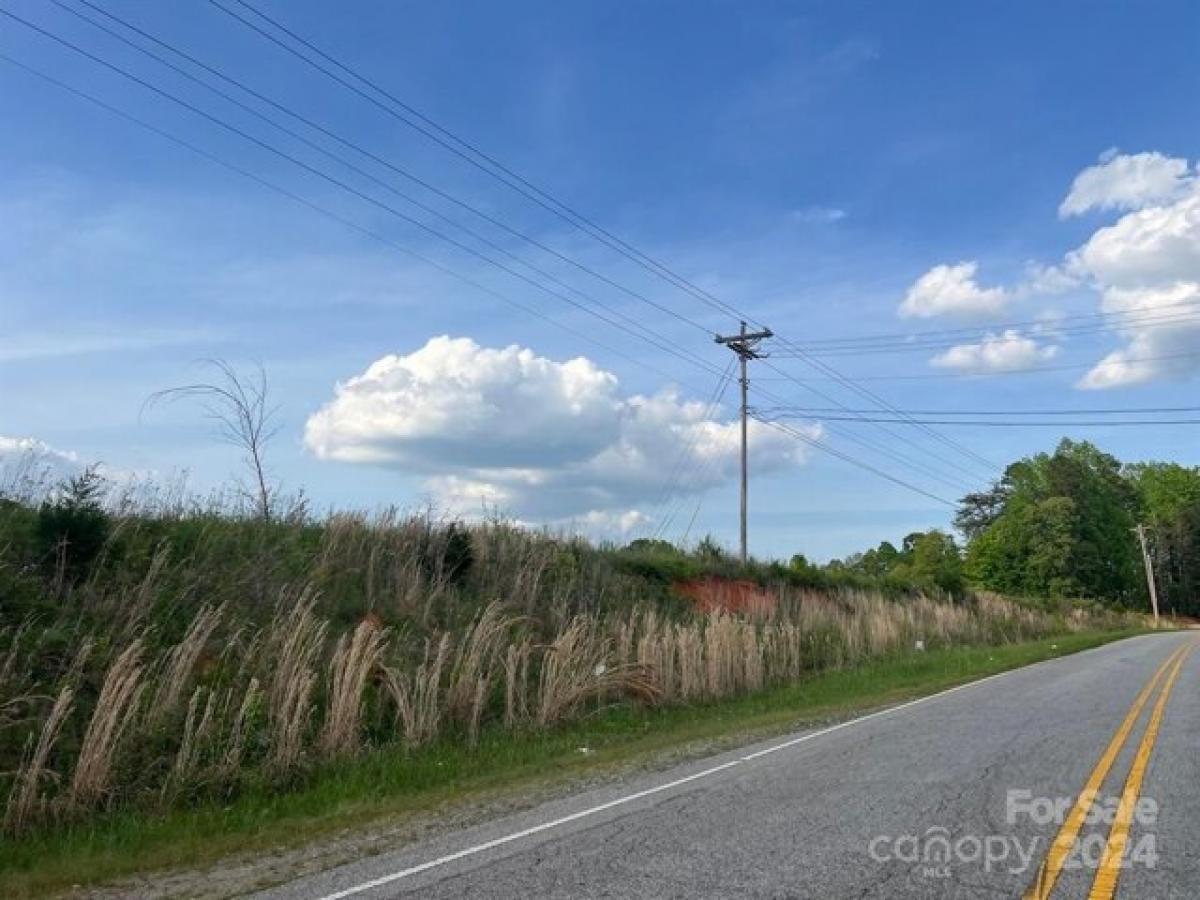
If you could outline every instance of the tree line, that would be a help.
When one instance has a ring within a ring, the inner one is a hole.
[[[1147,607],[1148,593],[1136,526],[1145,525],[1162,611],[1200,616],[1200,468],[1160,462],[1126,463],[1088,443],[1063,439],[1052,453],[1041,453],[1013,462],[989,489],[962,497],[954,522],[962,542],[939,530],[909,534],[898,548],[886,540],[876,548],[830,563],[828,567],[875,577],[923,581],[953,592],[968,587],[992,590],[1009,595],[1042,598],[1089,598],[1124,607]]]

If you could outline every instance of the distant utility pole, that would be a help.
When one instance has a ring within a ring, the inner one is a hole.
[[[1157,593],[1152,560],[1148,549],[1144,525],[1139,523],[1135,529],[1138,536],[1141,548],[1153,611],[1155,628],[1159,626],[1159,611]]]
[[[716,336],[715,341],[728,347],[738,356],[740,368],[741,404],[741,479],[740,502],[740,559],[744,566],[748,560],[747,517],[748,513],[748,454],[747,445],[748,393],[749,383],[747,371],[747,361],[760,358],[766,355],[758,352],[757,347],[762,340],[772,337],[774,333],[767,328],[757,332],[747,332],[747,322],[741,321],[740,333],[729,336]]]

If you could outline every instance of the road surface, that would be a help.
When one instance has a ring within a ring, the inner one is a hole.
[[[281,886],[260,896],[279,900],[353,898],[800,898],[1007,897],[1030,896],[1200,898],[1200,651],[1191,652],[1200,635],[1176,633],[1139,637],[994,677],[826,729],[798,733],[683,766],[573,796]],[[1092,804],[1077,802],[1089,782],[1099,789]]]

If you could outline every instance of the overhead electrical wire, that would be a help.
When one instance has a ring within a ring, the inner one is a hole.
[[[1194,309],[1200,307],[1200,298],[1161,305],[1146,309],[1117,310],[1040,319],[947,329],[939,329],[908,332],[896,332],[814,339],[802,342],[802,346],[811,350],[835,347],[884,344],[886,345],[953,337],[961,340],[1007,331],[1040,330],[1051,335],[1059,331],[1063,323],[1072,322],[1085,323],[1090,321],[1119,323],[1126,317],[1155,313],[1177,308]]]
[[[682,287],[686,282],[666,267],[507,167],[474,145],[456,135],[379,85],[332,56],[250,3],[240,0],[233,1],[333,66],[386,99],[398,109],[390,106],[303,53],[274,34],[217,0],[208,0],[212,5],[318,71],[337,82],[486,174],[500,181],[535,204],[615,250],[627,258]],[[738,310],[717,298],[694,295],[717,310],[731,316],[743,316]]]
[[[415,184],[427,191],[591,277],[708,335],[711,329],[670,307],[629,288],[530,235],[512,227],[500,219],[441,189],[404,168],[255,89],[189,53],[88,0],[75,1],[92,10],[294,120]],[[171,63],[60,0],[49,0],[55,5],[152,58],[327,156],[382,185],[425,211],[482,240],[487,240],[443,214],[403,193],[301,135]],[[527,265],[522,258],[512,256]]]
[[[924,462],[914,459],[892,446],[881,446],[876,442],[851,433],[843,433],[841,436],[884,455],[899,459],[913,469],[921,472],[932,478],[956,489],[962,489],[963,485],[950,480],[944,472],[937,471]],[[972,479],[978,478],[971,470],[930,448],[922,448],[932,459]],[[795,382],[804,390],[840,408],[849,409],[832,395],[807,383]],[[877,429],[884,435],[901,444],[912,444],[903,434],[877,423]],[[773,400],[781,404],[787,403],[771,391],[759,387],[757,393],[764,398]]]
[[[357,82],[353,83],[262,26],[217,0],[208,0],[212,5],[289,53],[443,147],[553,214],[707,305],[761,326],[760,320],[716,297],[601,227],[474,146],[438,124],[373,81],[362,75],[245,0],[232,0]],[[914,422],[925,433],[992,472],[999,471],[995,464],[961,444]],[[857,391],[890,412],[888,402],[867,389],[855,387]],[[359,84],[365,85],[380,96],[366,92]],[[394,106],[380,101],[379,96],[387,98]]]
[[[1077,337],[1130,329],[1147,330],[1200,323],[1200,312],[1192,311],[1158,315],[1144,315],[1123,320],[1117,324],[1088,325],[1049,331],[1043,334],[1025,334],[993,335],[981,339],[978,343],[985,346],[1002,344],[1015,341],[1040,339],[1051,340],[1069,337]],[[948,350],[965,345],[963,340],[924,341],[899,341],[893,344],[866,345],[861,347],[841,346],[828,349],[803,347],[804,354],[826,357],[833,356],[857,356],[922,352],[933,350]],[[801,355],[784,353],[779,356]]]
[[[305,169],[350,191],[363,199],[376,205],[382,206],[386,209],[395,213],[396,211],[392,210],[374,199],[352,188],[341,183],[322,172],[296,159],[285,153],[234,127],[229,125],[206,112],[185,101],[181,100],[168,92],[162,90],[110,63],[98,57],[43,29],[4,10],[0,9],[0,11],[12,18],[52,39],[53,39],[73,50],[80,53],[98,63],[107,67],[149,89],[173,101],[182,105],[193,112],[217,124],[262,147]],[[262,184],[269,187],[273,190],[280,190],[278,187],[267,182],[252,173],[234,166],[231,166],[218,159],[211,154],[176,138],[157,128],[133,117],[91,96],[72,88],[64,83],[60,82],[14,60],[6,58],[11,62],[40,77],[44,78],[50,82],[100,106],[123,117],[134,123],[147,128],[152,131],[202,155],[229,168],[234,171],[252,178]],[[396,213],[402,218],[444,239],[461,248],[473,253],[473,254],[484,260],[495,264],[495,262],[489,258],[462,246],[460,243],[456,242],[452,239],[433,231],[419,222],[415,221],[401,213]],[[388,243],[401,249],[409,255],[422,261],[436,266],[444,271],[447,271],[459,278],[458,273],[453,272],[445,267],[419,255],[398,246],[393,242],[384,238],[384,243]],[[319,208],[295,194],[284,189],[280,192],[324,214],[329,215],[328,211]],[[376,239],[381,239],[382,236],[372,233],[334,214],[332,217],[341,222],[348,225],[353,228]],[[590,341],[624,358],[633,360],[626,355],[594,340]],[[531,308],[525,306],[521,304],[516,304],[508,298],[500,297],[505,302],[514,305],[526,312],[532,312]],[[174,69],[179,72],[178,68],[164,61],[159,57],[153,54],[148,54]],[[104,28],[92,20],[86,19],[90,22],[110,34],[112,34],[110,30]],[[567,330],[580,336],[585,336],[576,330],[568,328]],[[134,44],[130,44],[142,52],[147,52],[145,48],[141,48]],[[114,34],[113,36],[122,40],[126,43],[131,43],[120,36]],[[467,282],[477,287],[483,287],[472,280]],[[509,271],[510,274],[516,274],[516,277],[521,277],[519,274],[513,273],[505,267],[501,266],[505,271]],[[494,291],[486,290],[491,296],[498,296]],[[536,286],[543,290],[547,290],[544,286],[535,283]],[[237,103],[239,101],[233,100],[226,95],[222,94],[225,98]],[[600,316],[603,321],[613,324],[610,320]],[[210,85],[204,85],[207,89],[216,90]],[[545,315],[538,314],[539,318],[547,319]],[[593,311],[586,309],[583,311],[595,314]],[[553,295],[558,296],[554,291],[547,291]],[[555,324],[561,326],[557,321],[551,320]],[[634,360],[640,365],[645,365],[639,361]],[[521,280],[530,281],[527,277]],[[188,75],[192,80],[196,80],[192,76]],[[271,122],[277,127],[278,123]],[[906,461],[911,464],[910,459]],[[86,2],[86,0],[81,0],[81,2]],[[876,447],[872,449],[880,450]],[[238,104],[244,108],[244,105]],[[181,72],[181,74],[189,74]],[[636,334],[634,336],[641,336]]]
[[[263,114],[221,90],[166,60],[157,54],[102,24],[58,0],[52,0],[53,4],[109,35],[146,55],[195,83],[212,92],[239,108],[294,138],[315,150],[370,180],[415,205],[419,208],[437,217],[441,220],[483,242],[488,246],[521,264],[527,265],[530,269],[547,278],[565,289],[576,290],[564,282],[520,258],[516,257],[484,236],[462,227],[457,222],[402,192],[398,192],[395,187],[381,180],[340,156],[333,154],[318,144]],[[373,154],[369,151],[363,150],[357,145],[339,136],[302,115],[295,113],[283,104],[269,98],[236,79],[230,78],[215,68],[178,48],[161,40],[143,29],[97,6],[88,0],[77,0],[82,4],[102,14],[114,22],[173,53],[180,58],[186,60],[230,84],[234,85],[249,95],[257,98],[261,102],[269,103],[271,107],[277,109],[295,119],[339,142],[361,152],[410,179],[415,178],[406,170],[398,169],[383,158]],[[914,468],[933,479],[958,490],[970,490],[970,487],[948,479],[941,473],[912,458],[894,449],[889,449],[851,433],[844,436],[867,449],[872,450]],[[581,269],[620,289],[625,293],[673,316],[703,331],[707,335],[708,329],[692,320],[682,316],[678,313],[622,286],[617,282],[612,281],[585,266],[576,265]],[[449,196],[423,180],[418,180],[419,184],[437,192],[440,196],[453,200],[457,204],[468,210],[478,212],[469,205]],[[537,246],[542,247],[568,262],[574,263],[574,261],[528,237],[511,229],[505,229],[525,240],[532,242]],[[503,227],[503,223],[493,217],[484,214],[487,220]],[[936,455],[937,460],[956,468],[956,464]],[[884,433],[896,438],[895,433],[883,428]],[[671,481],[667,484],[672,484],[677,475],[672,472]],[[629,323],[636,325],[627,317],[621,317]],[[667,490],[672,491],[674,486],[668,486]],[[966,474],[971,475],[964,469],[960,469]],[[820,395],[827,397],[830,402],[836,402],[824,395]],[[586,294],[582,294],[586,299],[590,299]]]
[[[558,286],[594,303],[599,301],[541,268],[520,257],[483,235],[465,226],[431,206],[398,189],[386,181],[236,98],[59,0],[49,0],[53,4],[174,71],[284,133],[443,222],[475,239],[514,262],[525,267]],[[76,0],[81,4],[96,10],[116,22],[234,85],[247,93],[313,128],[369,157],[426,188],[499,226],[504,227],[499,221],[442,192],[398,167],[392,167],[383,159],[339,138],[331,131],[271,100],[182,51],[177,49],[118,17],[96,6],[88,0]],[[708,335],[711,331],[707,327],[652,299],[636,294],[641,301]],[[511,228],[505,230],[598,278],[619,288],[617,284]],[[612,313],[635,327],[645,327],[615,309],[610,309]]]
[[[86,21],[110,35],[133,47],[140,52],[144,53],[159,62],[178,72],[191,80],[196,81],[207,89],[213,91],[223,98],[229,101],[253,114],[257,117],[265,120],[274,127],[279,128],[292,136],[296,137],[326,155],[331,155],[325,149],[314,144],[310,141],[285,126],[281,125],[268,117],[263,116],[260,112],[249,107],[222,91],[198,79],[193,75],[182,70],[143,47],[114,32],[96,21],[68,7],[57,0],[51,0],[57,5],[76,16]],[[177,49],[171,45],[164,42],[145,31],[129,23],[102,10],[85,0],[78,1],[104,14],[110,19],[134,31],[143,37],[156,43],[172,51],[182,58],[186,59],[196,65],[222,78],[226,81],[234,84],[259,99],[270,104],[275,107],[290,114],[294,118],[331,135],[343,143],[353,147],[357,146],[329,132],[321,126],[317,125],[307,118],[291,112],[288,108],[276,102],[264,97],[261,93],[255,91],[242,83],[227,77],[211,66],[198,60],[193,56]],[[892,458],[905,464],[921,470],[930,476],[945,483],[950,483],[941,473],[931,469],[916,461],[894,450],[890,450],[875,443],[869,442],[857,435],[848,435],[849,439],[881,454]],[[348,166],[353,170],[368,177],[372,177],[344,159],[332,154],[332,158],[341,163]],[[406,195],[400,194],[403,198],[415,203],[421,208],[430,211],[444,219],[447,218],[434,211],[429,209]],[[654,305],[661,309],[662,307],[634,292],[626,291],[628,293]],[[487,239],[475,234],[467,229],[468,233],[482,240],[486,241]],[[954,464],[940,457],[936,457],[943,463]],[[384,187],[391,189],[390,185],[382,183]],[[458,228],[458,223],[449,220],[454,225]],[[696,327],[703,329],[703,327],[697,324]],[[962,486],[951,484],[956,488]],[[427,185],[427,182],[421,182],[422,184]],[[883,430],[887,433],[887,428]],[[892,436],[897,436],[893,432]],[[378,159],[378,157],[371,157]]]
[[[201,117],[227,131],[378,208],[485,263],[489,264],[517,279],[657,348],[711,373],[720,372],[716,366],[661,340],[644,329],[618,321],[526,275],[376,198],[232,124],[184,99],[34,23],[0,6],[0,13],[121,76]]]
[[[489,295],[637,365],[647,367],[661,375],[670,376],[643,362],[533,308],[505,296],[484,285],[408,248],[380,234],[319,205],[296,193],[236,164],[228,161],[195,144],[50,75],[1,52],[1,60],[37,78],[225,169],[248,179],[339,224],[447,274]],[[896,483],[909,488],[908,483],[822,443],[819,449],[878,473]],[[805,442],[815,447],[819,444],[804,435]],[[917,492],[927,496],[932,496],[922,489],[912,486]]]
[[[827,375],[840,384],[882,407],[886,412],[897,413],[896,407],[867,388],[850,379],[830,366],[818,360],[801,356],[813,368]],[[907,423],[915,425],[932,438],[958,452],[981,466],[989,473],[999,471],[999,466],[972,450],[920,423]],[[791,373],[768,361],[763,364],[772,371],[811,391],[811,385],[793,378]],[[945,463],[946,458],[927,450],[931,455]],[[965,471],[958,463],[953,463],[954,468]],[[895,436],[903,441],[903,437]]]
[[[700,434],[694,429],[678,455],[666,482],[653,508],[659,510],[670,501],[678,485],[684,482],[684,477],[692,467],[691,455]],[[737,360],[730,358],[705,409],[704,422],[712,421],[718,407],[732,379],[732,373]],[[661,515],[653,533],[654,538],[659,539],[675,515],[674,511],[667,515]],[[704,464],[694,467],[698,476]]]
[[[533,307],[511,298],[431,258],[412,250],[380,233],[359,224],[257,174],[210,152],[153,124],[0,51],[0,60],[185,149],[227,170],[239,175],[324,217],[435,269],[481,292],[636,365],[668,379],[675,377],[655,366],[597,339],[593,336],[558,320]]]
[[[896,477],[882,470],[849,456],[817,439],[803,433],[783,423],[755,416],[757,420],[768,426],[780,431],[807,445],[839,458],[855,466],[871,472],[882,478],[942,504],[952,507],[957,507],[954,502]]]
[[[1127,416],[1132,415],[1148,415],[1172,413],[1200,413],[1200,407],[1190,406],[1176,407],[1100,408],[1056,409],[1042,410],[1025,409],[989,410],[985,409],[963,410],[918,410],[908,409],[904,410],[905,414],[916,416],[966,416],[975,415],[994,416],[998,415],[1019,416],[1107,415]],[[874,415],[876,410],[828,408],[793,406],[769,408],[757,407],[760,413],[782,409],[791,412],[817,415],[826,413]]]
[[[879,375],[861,374],[854,376],[856,381],[914,381],[933,380],[976,381],[996,377],[1094,369],[1105,365],[1104,360],[1094,362],[1013,368],[985,371],[934,372],[918,374],[895,374]],[[1121,364],[1138,364],[1183,359],[1200,359],[1200,351],[1146,357],[1132,357],[1120,359]],[[829,377],[820,378],[786,377],[758,377],[756,381],[780,382],[784,381],[809,383],[832,381]]]
[[[1094,420],[1039,421],[1017,420],[1010,421],[989,419],[973,420],[947,418],[943,419],[906,418],[902,419],[878,417],[839,416],[823,414],[815,415],[804,413],[800,418],[824,422],[829,421],[865,423],[876,423],[880,422],[897,423],[914,421],[945,426],[1016,427],[1107,427],[1200,425],[1200,419],[1126,420],[1122,419]],[[776,414],[785,417],[789,414]]]

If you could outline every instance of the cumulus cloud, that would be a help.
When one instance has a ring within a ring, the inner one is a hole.
[[[1003,310],[1009,299],[1003,288],[982,288],[976,281],[978,262],[965,261],[954,265],[938,264],[920,277],[909,289],[899,309],[900,316],[907,318],[931,318],[943,315],[977,318],[991,316]]]
[[[1077,384],[1083,389],[1104,389],[1188,376],[1200,371],[1200,178],[1195,164],[1157,152],[1123,154],[1111,150],[1077,176],[1059,210],[1064,218],[1093,210],[1116,211],[1115,220],[1100,227],[1055,265],[1028,263],[1022,281],[1013,287],[981,288],[976,281],[976,262],[935,266],[911,287],[899,310],[904,317],[927,318],[948,313],[984,315],[998,311],[1008,303],[1081,289],[1099,295],[1101,312],[1113,314],[1111,331],[1122,338],[1126,345],[1108,354]],[[1008,332],[954,348],[932,359],[933,364],[977,373],[1031,365],[1054,350],[1030,338]]]
[[[1200,313],[1200,285],[1195,282],[1181,282],[1157,288],[1109,289],[1103,294],[1102,307],[1105,311],[1123,316],[1127,324],[1118,329],[1129,339],[1126,346],[1107,355],[1077,383],[1081,389],[1095,390],[1137,385],[1164,378],[1182,378],[1196,371],[1200,355],[1200,321],[1191,314]]]
[[[622,407],[615,377],[581,357],[560,364],[516,346],[499,349],[482,348],[472,340],[437,337],[409,356],[388,355],[374,362],[364,372],[338,387],[336,399],[308,419],[305,442],[321,458],[352,462],[380,462],[413,469],[471,466],[478,461],[477,447],[487,446],[488,465],[503,468],[553,466],[590,458],[617,438]]]
[[[1026,263],[1024,280],[1015,291],[1022,297],[1055,295],[1062,294],[1080,287],[1081,281],[1079,273],[1066,265],[1046,265],[1033,261]]]
[[[1040,344],[1033,338],[1009,328],[1001,334],[988,334],[979,342],[958,345],[934,357],[931,362],[934,366],[955,370],[967,374],[984,374],[1028,369],[1054,357],[1058,351],[1058,346]]]
[[[650,396],[620,394],[617,378],[583,357],[558,362],[521,347],[485,348],[470,339],[441,336],[408,355],[387,355],[336,388],[334,397],[307,420],[304,441],[320,459],[393,468],[422,475],[430,492],[445,507],[468,515],[486,505],[539,521],[575,521],[587,526],[618,528],[639,523],[646,498],[659,495],[683,453],[687,476],[675,488],[676,493],[693,493],[727,481],[737,469],[738,424],[709,418],[705,403],[684,399],[672,388]],[[759,471],[803,463],[804,448],[786,436],[756,422],[750,428],[750,450]]]
[[[1059,207],[1060,218],[1080,215],[1091,210],[1136,210],[1174,200],[1186,192],[1195,179],[1186,159],[1168,157],[1158,152],[1146,152],[1134,154],[1120,154],[1114,149],[1103,154],[1098,163],[1085,169],[1076,177],[1068,194]]]
[[[85,467],[76,453],[56,449],[39,440],[28,437],[15,437],[0,435],[0,485],[7,487],[18,487],[21,482],[51,483],[80,473]]]
[[[1077,383],[1083,389],[1106,389],[1141,384],[1164,378],[1181,378],[1200,370],[1200,323],[1188,313],[1200,313],[1200,181],[1186,172],[1186,161],[1176,160],[1170,170],[1176,173],[1175,187],[1168,189],[1164,175],[1157,190],[1145,189],[1137,178],[1128,196],[1140,191],[1138,207],[1120,216],[1115,223],[1099,228],[1082,246],[1068,254],[1066,265],[1101,293],[1101,311],[1114,314],[1127,345],[1107,355]],[[1161,154],[1138,154],[1139,158],[1153,157],[1166,162]],[[1108,164],[1114,165],[1128,157],[1114,157]]]
[[[1078,249],[1068,256],[1069,266],[1093,279],[1102,287],[1111,286],[1126,288],[1157,285],[1185,280],[1200,281],[1200,189],[1194,188],[1188,194],[1169,204],[1149,207],[1125,214],[1116,223],[1099,229]]]
[[[90,467],[113,487],[131,496],[134,489],[154,473],[138,472],[109,465],[101,461],[86,460],[74,451],[59,449],[33,437],[17,437],[0,435],[0,496],[21,498],[29,502],[37,502],[68,479],[79,475]]]

